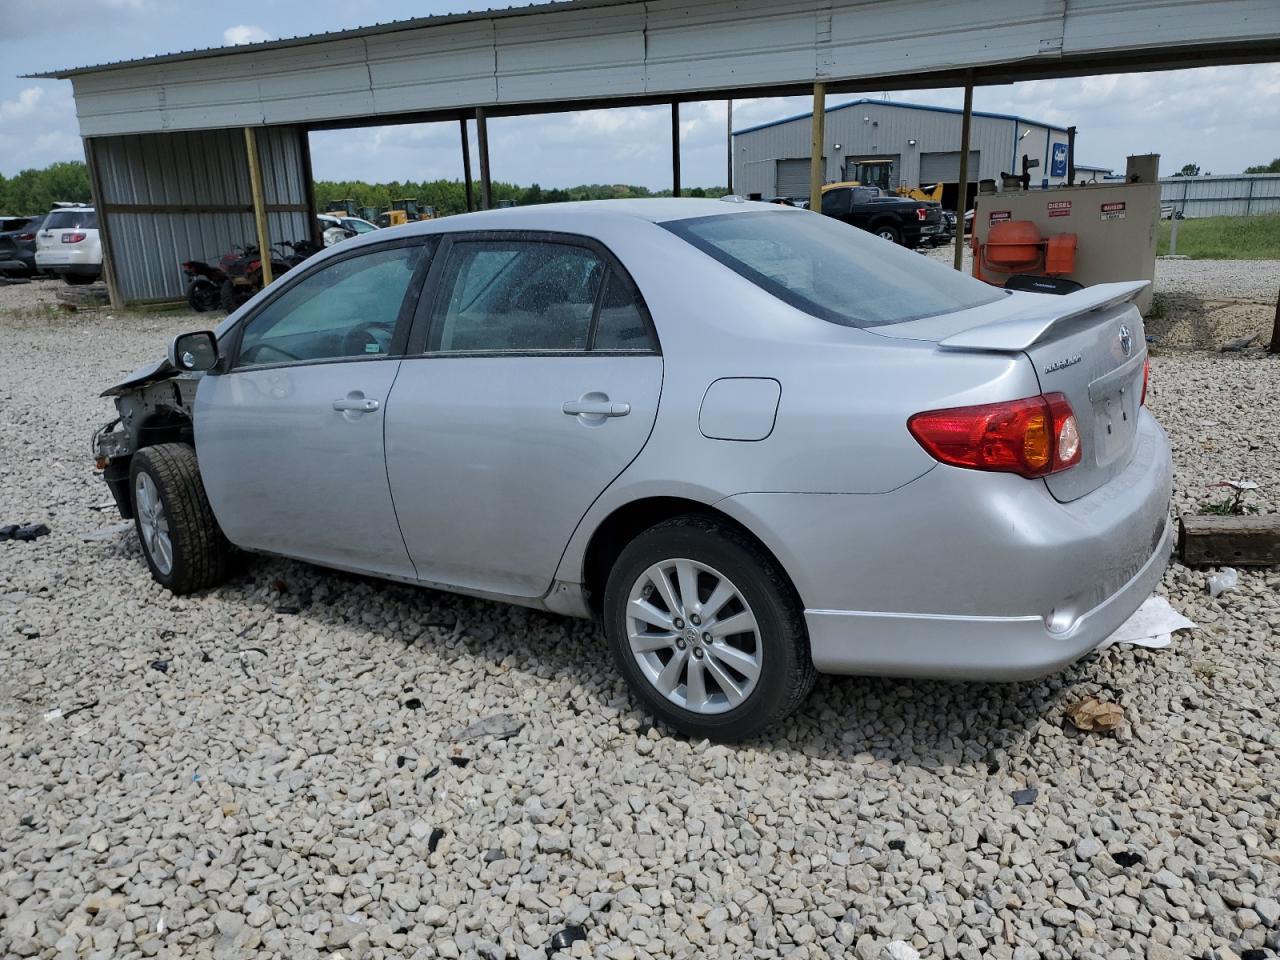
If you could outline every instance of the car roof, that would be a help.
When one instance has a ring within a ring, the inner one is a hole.
[[[730,200],[687,198],[646,198],[553,203],[503,208],[414,222],[389,229],[415,233],[431,233],[470,230],[544,230],[572,232],[576,228],[586,231],[608,225],[616,226],[646,222],[658,224],[687,219],[735,215],[750,212],[785,212],[797,209],[769,203],[745,201],[740,198]]]

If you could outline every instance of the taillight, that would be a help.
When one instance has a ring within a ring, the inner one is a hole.
[[[87,235],[84,233],[77,232],[73,233],[64,233],[61,238],[61,243],[77,243],[85,240]]]
[[[914,415],[908,421],[909,431],[927,452],[940,462],[969,469],[1015,473],[1028,478],[1041,477],[1069,468],[1081,460],[1080,432],[1072,409],[1064,394],[1055,393],[1010,401],[930,411]]]
[[[928,212],[928,208],[920,207],[915,210],[919,222],[923,222],[927,220]]]
[[[1140,405],[1145,405],[1148,388],[1150,373],[1150,359],[1148,354],[1144,361],[1143,378]]]
[[[26,241],[33,241],[36,237],[36,233],[25,233],[23,234],[18,234],[16,238],[17,240]]]

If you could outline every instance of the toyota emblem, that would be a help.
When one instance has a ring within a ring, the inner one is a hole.
[[[1122,352],[1126,357],[1131,354],[1133,346],[1131,332],[1127,324],[1121,324],[1119,328],[1119,339]]]

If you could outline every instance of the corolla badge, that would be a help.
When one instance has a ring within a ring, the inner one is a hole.
[[[1132,354],[1133,345],[1131,332],[1127,324],[1121,324],[1118,332],[1121,349],[1123,353],[1126,357]]]
[[[1048,374],[1081,362],[1082,358],[1080,354],[1074,354],[1053,361],[1046,365],[1044,369],[1044,373]]]

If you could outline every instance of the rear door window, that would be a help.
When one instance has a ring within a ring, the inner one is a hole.
[[[445,352],[502,351],[578,351],[587,349],[591,324],[606,265],[602,257],[584,247],[568,243],[514,240],[510,241],[463,241],[452,244],[444,268],[433,320],[433,349]]]
[[[848,187],[826,191],[822,196],[822,213],[829,216],[849,213],[851,191]]]

